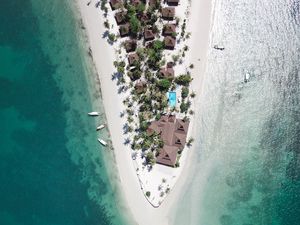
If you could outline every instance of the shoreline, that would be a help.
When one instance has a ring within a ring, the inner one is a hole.
[[[114,48],[108,44],[106,40],[101,37],[105,30],[103,24],[104,21],[101,10],[96,8],[93,0],[88,7],[87,0],[77,0],[76,5],[79,9],[80,15],[83,22],[88,39],[94,64],[99,77],[103,102],[111,138],[113,144],[115,157],[120,179],[122,185],[120,188],[126,202],[134,218],[138,224],[169,224],[169,220],[168,216],[170,209],[178,199],[180,192],[184,186],[184,181],[190,165],[183,162],[190,161],[192,153],[185,152],[184,156],[181,160],[182,164],[181,169],[182,171],[175,183],[174,188],[167,196],[163,204],[158,208],[153,208],[146,199],[141,189],[137,174],[132,160],[130,147],[123,145],[124,138],[122,127],[126,119],[120,117],[120,112],[123,111],[122,104],[122,98],[117,92],[117,87],[111,76],[115,70],[113,63],[115,59],[114,54]],[[207,0],[200,1],[191,1],[192,5],[188,22],[188,27],[187,31],[192,31],[191,39],[187,40],[187,45],[192,48],[187,54],[185,61],[195,64],[195,68],[190,72],[194,80],[191,85],[191,89],[196,92],[196,97],[193,101],[193,106],[196,116],[199,112],[197,104],[202,90],[202,81],[205,70],[206,58],[209,37],[210,23],[207,21],[211,19],[211,2]],[[198,137],[195,126],[189,128],[189,136]],[[194,145],[184,151],[195,151]],[[192,116],[190,125],[194,124],[195,116]],[[196,30],[191,28],[200,25],[200,28]],[[200,45],[203,51],[199,50]]]

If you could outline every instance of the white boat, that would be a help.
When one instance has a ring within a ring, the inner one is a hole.
[[[248,82],[250,78],[250,74],[247,72],[244,77],[244,82],[247,83]]]
[[[105,126],[105,124],[103,124],[99,126],[96,128],[97,131],[103,129]]]
[[[99,116],[101,114],[98,112],[91,112],[89,113],[88,114],[88,115],[93,116]]]
[[[98,138],[98,140],[103,146],[107,146],[107,142],[106,142],[103,140]]]

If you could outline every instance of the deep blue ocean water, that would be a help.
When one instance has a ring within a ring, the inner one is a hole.
[[[0,10],[0,168],[0,225],[89,225],[112,224],[125,224],[120,208],[116,203],[118,199],[118,191],[115,184],[109,181],[109,176],[113,174],[113,166],[105,165],[104,160],[113,160],[112,155],[104,152],[96,141],[95,125],[104,121],[104,117],[93,119],[87,117],[87,112],[93,109],[101,111],[101,97],[98,86],[93,82],[95,74],[88,64],[85,53],[83,41],[78,31],[80,25],[70,6],[71,1],[2,0]],[[99,135],[108,136],[107,131]]]

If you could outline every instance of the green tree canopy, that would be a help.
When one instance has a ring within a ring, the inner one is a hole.
[[[149,151],[146,155],[146,162],[151,165],[154,165],[155,164],[155,160],[154,155],[152,151]]]
[[[131,31],[133,34],[136,34],[140,31],[141,27],[141,26],[140,22],[136,16],[137,15],[133,15],[130,17],[130,21],[129,19]]]
[[[183,88],[182,86],[181,94],[182,98],[186,98],[188,96],[189,92],[189,88],[184,86]]]
[[[187,75],[183,74],[185,75],[181,75],[175,79],[175,82],[180,85],[188,86],[192,79],[190,75],[186,74]]]
[[[170,88],[171,84],[171,82],[167,79],[162,79],[160,80],[159,80],[157,84],[160,90],[166,91]]]
[[[164,43],[163,42],[159,40],[155,40],[153,43],[153,48],[155,51],[159,51],[163,49],[164,47]]]

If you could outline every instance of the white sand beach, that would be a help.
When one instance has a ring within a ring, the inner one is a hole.
[[[86,29],[93,58],[97,71],[98,71],[105,110],[114,150],[117,165],[122,187],[121,188],[125,200],[137,224],[161,224],[165,225],[170,224],[170,209],[174,204],[178,204],[177,201],[185,182],[190,167],[189,160],[192,156],[195,149],[192,147],[187,150],[184,157],[181,160],[180,173],[173,185],[176,184],[161,206],[155,209],[146,199],[142,191],[131,156],[131,152],[128,146],[124,145],[123,125],[126,118],[120,118],[120,114],[123,110],[122,95],[118,94],[116,83],[111,77],[115,70],[113,63],[115,56],[114,48],[102,36],[105,31],[103,24],[104,20],[103,13],[100,9],[95,7],[97,0],[77,0],[84,25]],[[194,64],[195,68],[191,72],[193,79],[191,85],[191,89],[196,93],[196,97],[193,103],[193,108],[197,116],[199,103],[198,99],[201,94],[202,79],[204,74],[206,61],[206,55],[209,42],[210,23],[212,15],[212,10],[211,0],[191,0],[190,14],[187,23],[187,31],[192,33],[191,38],[186,42],[190,49],[187,53],[185,60],[188,64]],[[188,135],[197,138],[197,130],[193,125],[194,116],[191,120],[191,124]],[[114,20],[109,22],[113,24]]]

